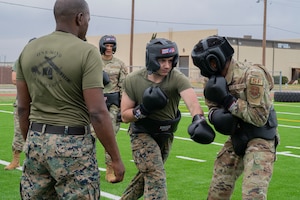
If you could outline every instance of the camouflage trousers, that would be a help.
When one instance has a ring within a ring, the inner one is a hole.
[[[270,183],[273,171],[273,165],[276,158],[276,153],[275,140],[267,140],[256,138],[249,141],[244,156],[242,157],[236,155],[233,150],[231,139],[227,140],[220,152],[218,153],[216,161],[215,160],[213,175],[207,200],[229,200],[234,189],[235,183],[239,176],[243,173],[242,190],[242,200],[263,200],[267,199],[267,192],[269,184]]]
[[[117,116],[120,111],[120,108],[116,107],[118,106],[112,105],[111,104],[109,111],[110,117],[112,121],[113,129],[115,136],[116,136],[120,128],[120,122],[117,122]],[[110,165],[112,161],[110,156],[106,151],[105,154],[105,161],[106,165]],[[94,137],[97,138],[97,137],[92,125],[90,126],[91,128],[91,132]]]
[[[24,141],[23,136],[22,136],[19,124],[19,119],[17,109],[17,99],[16,101],[13,106],[14,106],[14,135],[12,143],[12,151],[18,151],[22,152],[23,151]]]
[[[166,176],[164,166],[165,161],[166,161],[172,146],[173,138],[173,134],[172,136],[157,143],[149,134],[130,134],[131,140],[131,145],[133,157],[135,163],[139,171],[125,190],[120,200],[136,200],[143,196],[145,200],[165,200],[167,199]]]
[[[27,139],[23,149],[26,156],[24,163],[20,186],[20,192],[23,200],[40,200],[71,199],[75,200],[82,199],[86,199],[93,200],[100,199],[100,176],[97,163],[95,149],[95,139],[91,134],[79,135],[49,134],[29,130]]]

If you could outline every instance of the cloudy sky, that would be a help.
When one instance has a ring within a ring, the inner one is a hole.
[[[263,33],[263,24],[264,0],[135,0],[135,18],[134,29],[135,33],[158,32],[191,30],[214,29],[218,29],[219,35],[234,37],[242,37],[245,35],[251,35],[255,39],[262,39]],[[37,37],[50,33],[55,29],[55,23],[53,15],[53,7],[55,0],[0,0],[0,62],[13,61],[17,58],[22,49],[27,43],[30,38]],[[87,0],[90,8],[91,18],[89,29],[87,35],[91,36],[95,35],[112,34],[129,34],[131,23],[131,8],[132,0]],[[267,40],[300,39],[300,26],[299,22],[300,14],[300,0],[267,0]]]

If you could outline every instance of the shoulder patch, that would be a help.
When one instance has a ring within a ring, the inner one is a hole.
[[[263,84],[263,80],[261,78],[255,77],[251,77],[250,80],[250,84],[253,85],[258,85],[262,86]]]
[[[260,97],[260,87],[256,86],[250,86],[249,92],[250,96],[252,99],[256,99]]]

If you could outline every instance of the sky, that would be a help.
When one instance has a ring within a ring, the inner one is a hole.
[[[263,33],[264,0],[134,0],[134,33],[138,33],[198,30],[217,29],[219,35],[230,37],[242,37],[245,35],[251,35],[253,39],[263,39]],[[0,0],[0,63],[15,61],[23,48],[31,38],[49,34],[55,30],[55,22],[53,14],[53,7],[56,0]],[[91,18],[87,35],[92,36],[108,34],[130,34],[131,24],[132,4],[133,0],[86,0],[89,5]],[[300,0],[267,0],[267,26],[266,36],[267,40],[275,40],[300,39]]]

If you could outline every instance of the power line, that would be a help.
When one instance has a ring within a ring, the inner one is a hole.
[[[190,23],[184,22],[164,21],[151,20],[141,19],[135,19],[134,21],[140,22],[151,23],[171,24],[176,25],[180,25],[199,26],[212,26],[235,27],[249,27],[262,26],[262,24],[224,24],[204,23]],[[0,1],[1,4],[5,4],[13,6],[17,6],[22,7],[36,9],[49,11],[53,11],[53,9],[46,8],[35,6],[28,5],[15,3],[8,2],[4,1]],[[128,18],[118,17],[99,15],[91,14],[91,16],[98,18],[112,19],[117,20],[122,20],[129,21],[132,19]],[[269,25],[268,27],[272,28],[291,33],[300,34],[299,32],[292,31]],[[298,3],[298,0],[292,1],[294,0],[286,0],[284,1],[289,1],[294,3]],[[272,2],[276,2],[280,4],[280,2],[272,0]],[[261,0],[257,0],[259,1]]]
[[[37,9],[44,10],[52,11],[53,9],[39,7],[27,5],[14,3],[8,2],[0,1],[0,3],[5,4],[16,6],[24,7]]]
[[[135,21],[151,23],[159,23],[166,24],[185,25],[191,25],[200,26],[198,25],[205,26],[245,26],[260,26],[263,24],[213,24],[207,23],[209,24],[203,23],[191,23],[181,22],[163,21],[152,20],[140,19],[135,19]],[[43,10],[52,11],[52,9],[39,7],[35,6],[26,5],[22,4],[13,3],[2,1],[0,1],[0,3],[5,4],[16,6],[25,7],[30,8]],[[132,20],[130,18],[116,17],[99,15],[91,14],[91,16],[99,18],[113,19],[118,20],[124,20],[128,21]]]
[[[298,34],[300,35],[300,32],[290,31],[286,29],[284,29],[277,27],[268,25],[268,27],[279,30],[291,33]]]

